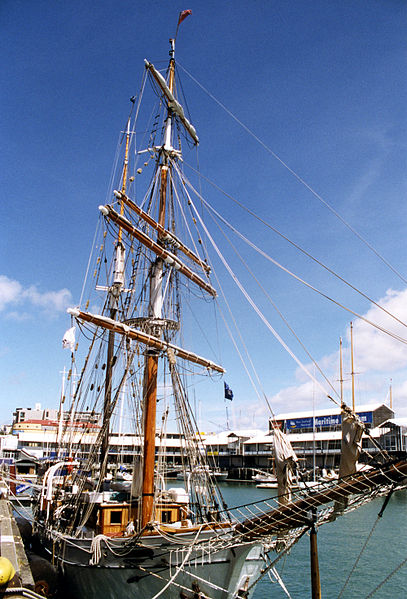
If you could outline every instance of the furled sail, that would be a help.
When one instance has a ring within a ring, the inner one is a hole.
[[[342,429],[341,452],[339,471],[339,478],[348,477],[356,473],[357,469],[356,465],[361,451],[361,440],[364,428],[363,424],[358,417],[346,404],[342,404],[341,411]],[[348,497],[344,497],[336,501],[334,507],[334,514],[341,513],[347,505],[348,501]]]
[[[168,86],[164,78],[155,68],[153,64],[146,60],[145,61],[145,67],[149,70],[161,89],[165,96],[170,110],[178,117],[193,140],[196,145],[200,142],[195,129],[185,116],[183,108],[175,98]]]
[[[279,429],[275,426],[274,431],[274,452],[276,468],[276,473],[278,484],[278,489],[279,503],[283,505],[291,501],[291,491],[293,478],[296,467],[297,457],[286,435]]]
[[[359,457],[361,449],[361,440],[364,428],[364,427],[358,416],[351,411],[347,406],[343,404],[341,413],[342,417],[342,430],[341,453],[339,472],[339,477],[341,478],[355,473],[357,461]]]

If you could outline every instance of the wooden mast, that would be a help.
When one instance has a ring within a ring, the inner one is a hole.
[[[343,375],[343,369],[342,350],[342,338],[340,338],[340,391],[341,407],[343,403],[343,382],[344,384]]]
[[[352,391],[352,407],[353,413],[355,410],[355,391],[354,378],[355,374],[354,369],[354,364],[353,343],[353,324],[351,321],[350,325],[350,329],[351,349],[351,369]]]
[[[154,491],[155,438],[156,420],[158,351],[149,349],[146,353],[144,379],[144,442],[142,488],[141,528],[143,529],[152,519],[153,515]],[[168,160],[168,152],[171,148],[172,120],[171,108],[168,108],[168,112],[164,137],[164,142],[161,153],[160,192],[160,198],[158,222],[161,227],[165,227],[168,174],[169,167]],[[163,262],[162,258],[158,257],[152,267],[151,275],[149,316],[153,320],[162,318],[162,288]],[[174,86],[175,62],[174,56],[175,48],[175,40],[170,40],[171,45],[168,86],[172,94]],[[157,243],[163,243],[158,232]]]
[[[102,480],[106,475],[108,458],[110,418],[111,407],[112,385],[113,366],[115,335],[114,331],[109,330],[106,365],[105,388],[103,415],[103,427],[104,433],[101,446],[100,471],[100,479]],[[115,248],[115,262],[113,278],[113,283],[110,289],[109,297],[110,305],[110,318],[115,319],[117,314],[118,302],[119,297],[124,284],[124,259],[125,255],[122,240],[122,228],[119,227],[117,240]],[[130,132],[130,116],[127,123],[125,152],[123,169],[122,186],[121,190],[122,194],[126,194],[128,167],[128,163]],[[120,200],[120,213],[122,217],[124,213],[124,205],[123,200]]]
[[[392,411],[393,408],[393,402],[392,385],[392,379],[390,379],[389,399],[389,406]]]
[[[310,555],[311,575],[311,579],[312,599],[321,599],[321,589],[319,568],[319,564],[317,542],[317,530],[315,524],[316,515],[314,511],[313,516],[313,520],[310,531]]]

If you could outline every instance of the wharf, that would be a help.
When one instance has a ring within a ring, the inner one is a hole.
[[[29,563],[18,527],[12,513],[11,503],[7,499],[1,498],[0,503],[0,581],[4,583],[0,588],[0,598],[5,596],[17,598],[28,597],[40,597],[34,591],[34,582]],[[7,569],[8,565],[4,558],[10,562],[12,569],[10,574]],[[5,569],[1,569],[1,565],[5,565]],[[13,569],[15,572],[13,576]]]

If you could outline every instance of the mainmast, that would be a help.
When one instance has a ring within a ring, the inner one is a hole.
[[[145,527],[153,518],[154,484],[155,443],[156,421],[157,387],[158,360],[159,352],[150,348],[146,350],[145,362],[143,404],[144,412],[144,447],[142,485],[142,499],[141,528]],[[161,336],[163,323],[162,316],[163,294],[162,285],[164,260],[158,255],[151,268],[148,333],[153,333],[157,336]],[[172,132],[172,109],[168,106],[163,145],[161,149],[160,166],[160,189],[158,223],[161,227],[165,227],[169,165],[168,155],[172,150],[171,140]],[[175,40],[171,39],[171,43],[169,70],[168,87],[172,95],[174,90],[175,60]],[[163,246],[163,239],[159,230],[156,243]]]
[[[102,481],[106,474],[108,457],[109,439],[111,408],[112,385],[113,365],[115,337],[115,332],[110,329],[108,339],[108,344],[106,366],[105,389],[103,416],[103,431],[104,431],[101,448],[100,469],[100,478]],[[117,314],[119,298],[124,286],[124,274],[125,252],[124,246],[122,240],[122,228],[119,226],[115,249],[114,268],[112,285],[109,290],[109,313],[111,319],[115,319]],[[121,192],[125,196],[127,184],[130,130],[130,116],[127,123],[125,153],[124,160]],[[124,202],[120,199],[120,215],[123,216],[124,212]]]

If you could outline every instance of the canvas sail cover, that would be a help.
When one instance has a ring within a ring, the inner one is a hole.
[[[339,478],[347,476],[355,473],[357,461],[359,457],[361,449],[361,440],[364,428],[364,426],[356,414],[355,414],[346,406],[342,406],[342,430],[341,453],[339,472]]]
[[[342,426],[341,454],[339,470],[339,478],[345,477],[354,474],[357,470],[357,463],[361,450],[361,440],[364,427],[358,416],[351,411],[344,403],[341,410]],[[348,503],[348,498],[345,497],[334,502],[334,516],[343,512]]]
[[[274,430],[274,453],[278,486],[279,504],[287,504],[291,499],[291,491],[293,478],[296,467],[297,457],[287,436],[280,429],[276,428]]]

